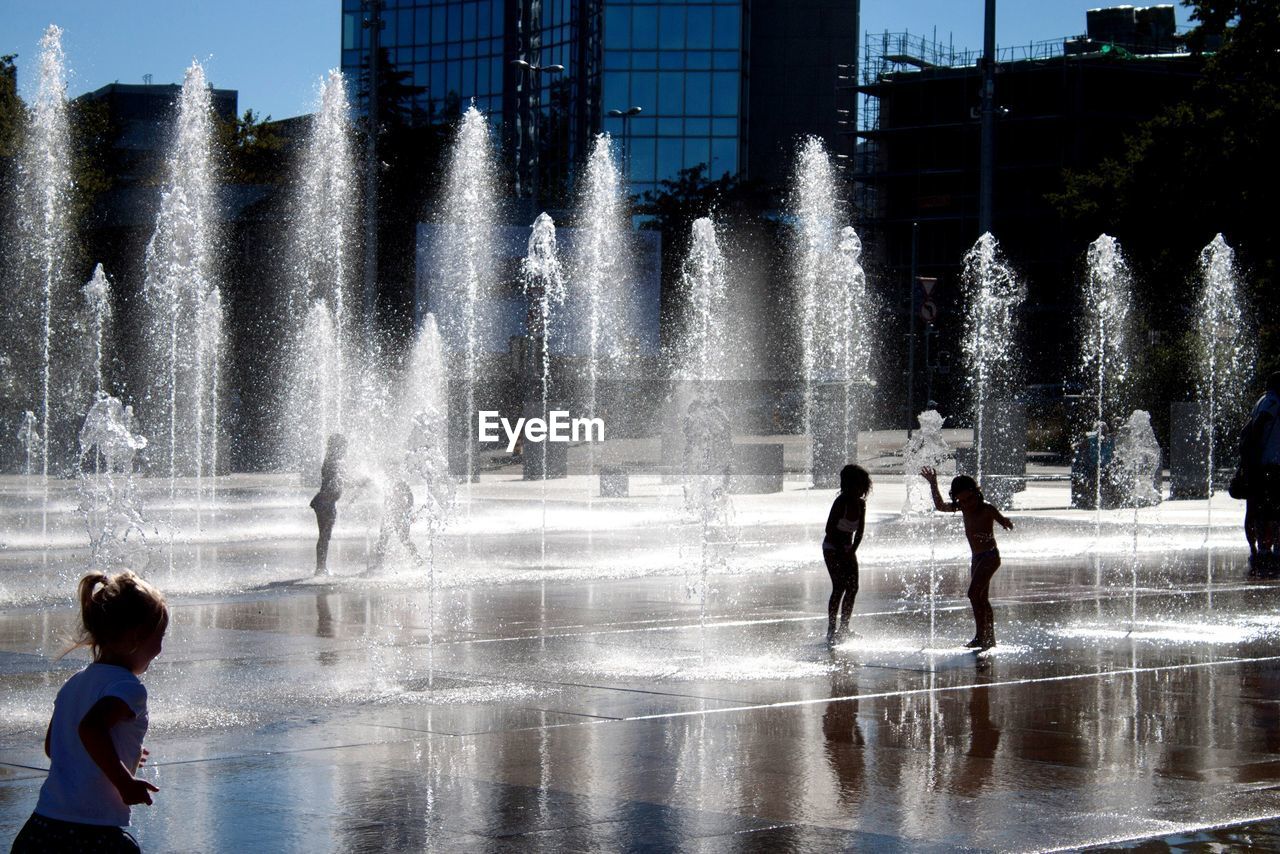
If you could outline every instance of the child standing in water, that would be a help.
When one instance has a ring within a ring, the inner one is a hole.
[[[992,577],[1001,564],[994,533],[994,523],[998,522],[1006,530],[1013,529],[1013,523],[983,498],[982,494],[973,478],[962,475],[954,478],[950,488],[951,502],[944,502],[939,492],[936,470],[926,466],[920,472],[930,485],[935,508],[943,512],[961,512],[966,535],[971,549],[971,580],[967,595],[971,602],[976,626],[975,638],[965,646],[983,651],[995,646],[993,611],[989,601],[989,587]]]
[[[51,764],[34,812],[14,841],[12,851],[18,854],[56,852],[138,852],[137,842],[123,829],[130,824],[130,805],[152,803],[151,796],[159,787],[134,776],[149,752],[142,745],[148,727],[147,692],[139,678],[159,654],[169,615],[163,594],[127,570],[114,576],[90,572],[78,584],[83,632],[77,646],[90,646],[94,661],[69,679],[58,692],[43,746]]]
[[[316,575],[328,575],[327,557],[331,536],[336,520],[336,508],[343,491],[344,481],[344,460],[347,442],[344,435],[336,433],[328,436],[325,457],[322,464],[320,489],[309,504],[316,514],[318,529],[318,539],[316,549]]]
[[[849,630],[849,621],[859,587],[856,551],[863,537],[866,511],[865,500],[871,488],[871,480],[866,470],[856,465],[850,464],[843,467],[840,474],[840,491],[833,502],[826,525],[822,548],[824,560],[832,583],[832,591],[828,605],[827,643],[833,643],[837,635],[837,612],[840,616],[839,635],[846,635]]]

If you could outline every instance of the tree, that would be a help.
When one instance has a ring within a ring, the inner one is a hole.
[[[16,53],[0,56],[0,159],[12,158],[17,154],[21,140],[23,127],[25,123],[25,107],[17,93]]]
[[[251,109],[246,109],[242,116],[218,124],[218,136],[223,148],[228,154],[226,179],[230,184],[282,184],[287,176],[286,140],[273,125],[270,114],[262,119]]]
[[[1204,56],[1203,76],[1188,98],[1142,125],[1128,139],[1123,154],[1089,169],[1066,174],[1064,191],[1051,198],[1081,240],[1105,230],[1121,239],[1140,272],[1138,279],[1155,327],[1175,330],[1184,325],[1192,298],[1196,250],[1220,231],[1239,252],[1261,331],[1261,369],[1265,371],[1280,358],[1279,309],[1273,295],[1280,258],[1280,237],[1273,225],[1275,204],[1280,195],[1280,173],[1275,152],[1280,135],[1280,5],[1271,0],[1183,0],[1197,25],[1187,40],[1191,51]]]

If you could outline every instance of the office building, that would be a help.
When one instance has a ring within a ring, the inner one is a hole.
[[[534,132],[541,138],[542,173],[550,183],[572,180],[573,165],[583,156],[591,135],[605,129],[624,141],[633,188],[640,193],[688,168],[704,165],[713,178],[728,173],[768,182],[784,178],[795,137],[809,133],[826,137],[840,153],[851,154],[852,139],[838,134],[837,81],[842,66],[853,67],[857,62],[858,3],[829,0],[677,0],[436,0],[388,0],[376,15],[384,22],[378,38],[390,61],[418,91],[410,96],[417,121],[449,121],[472,99],[501,130],[504,153],[519,172],[528,161]],[[370,47],[370,0],[342,0],[342,68],[354,80],[363,80]],[[532,72],[512,63],[518,59],[542,67],[561,65],[565,72]],[[636,106],[640,112],[628,118],[609,118],[609,111],[625,112]]]

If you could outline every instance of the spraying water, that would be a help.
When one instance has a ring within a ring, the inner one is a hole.
[[[936,623],[936,600],[938,585],[938,566],[936,558],[936,517],[931,494],[919,472],[926,466],[938,470],[951,455],[951,450],[942,435],[943,416],[935,410],[927,410],[916,416],[920,428],[912,434],[903,450],[903,471],[905,490],[905,498],[902,513],[904,519],[911,520],[923,516],[928,520],[930,548],[928,566],[929,580],[928,601],[929,605],[930,645],[934,642]]]
[[[532,227],[522,268],[522,281],[525,293],[531,302],[529,335],[537,356],[539,390],[537,402],[544,422],[548,419],[551,373],[551,355],[554,326],[554,311],[564,303],[566,292],[564,276],[558,257],[555,226],[551,217],[544,212],[537,217]],[[543,516],[541,539],[541,556],[545,566],[547,482],[548,441],[540,442]]]
[[[496,216],[496,197],[493,180],[492,146],[486,119],[473,105],[463,115],[451,155],[443,207],[444,283],[448,298],[441,303],[448,308],[439,315],[441,332],[447,346],[460,356],[463,412],[466,423],[466,479],[469,484],[476,474],[474,414],[481,375],[479,363],[481,319],[491,317],[493,256],[490,235]]]
[[[804,432],[811,441],[810,469],[816,485],[828,470],[838,470],[839,464],[856,457],[854,421],[857,413],[856,387],[869,381],[870,356],[873,350],[870,302],[861,261],[861,242],[852,227],[839,227],[843,217],[835,172],[822,140],[811,136],[800,146],[792,197],[798,239],[795,276],[801,313],[800,324],[804,402]]]
[[[1080,367],[1088,389],[1087,396],[1094,401],[1094,427],[1097,434],[1095,468],[1095,537],[1099,534],[1102,504],[1102,471],[1103,437],[1108,407],[1117,406],[1130,369],[1130,329],[1132,302],[1132,286],[1129,268],[1115,239],[1103,234],[1090,244],[1087,254],[1088,275],[1084,294],[1085,311],[1081,342]]]
[[[26,410],[20,423],[16,436],[24,451],[24,475],[29,478],[34,472],[34,458],[40,454],[42,446],[38,418],[32,410]]]
[[[962,345],[971,388],[971,403],[975,426],[975,478],[980,485],[990,449],[984,447],[988,437],[988,425],[984,423],[991,415],[987,408],[996,401],[1014,391],[1019,364],[1016,337],[1015,314],[1025,297],[1025,288],[1003,258],[997,240],[989,233],[984,233],[965,256],[963,275],[966,303],[965,331]]]
[[[27,295],[38,306],[39,330],[23,334],[38,341],[40,405],[40,462],[45,491],[42,513],[42,532],[47,533],[48,478],[51,459],[50,447],[55,431],[57,384],[67,378],[59,375],[62,365],[55,363],[56,331],[66,326],[69,294],[65,268],[70,228],[69,211],[72,187],[69,127],[67,115],[65,57],[62,46],[62,29],[50,24],[40,41],[39,79],[24,147],[18,162],[18,231],[29,289]]]
[[[1223,431],[1239,423],[1246,410],[1246,384],[1250,381],[1254,360],[1252,336],[1247,333],[1238,287],[1238,274],[1235,264],[1235,253],[1219,233],[1201,252],[1199,260],[1202,277],[1202,288],[1197,305],[1197,334],[1199,354],[1199,380],[1197,388],[1201,406],[1201,430],[1206,439],[1207,471],[1207,525],[1211,523],[1216,441]]]
[[[285,464],[306,469],[322,456],[327,435],[344,430],[343,408],[346,398],[349,329],[349,310],[357,193],[355,177],[356,171],[349,107],[344,76],[334,69],[321,81],[316,112],[312,119],[302,158],[293,215],[291,282],[287,291],[286,318],[306,317],[292,332],[294,370],[290,375],[289,392],[299,379],[318,396],[293,400],[301,409],[290,406],[286,432],[302,443],[291,448]],[[316,349],[321,340],[328,350]]]
[[[155,230],[146,250],[144,292],[148,313],[145,335],[149,347],[148,418],[164,424],[162,452],[167,462],[172,497],[178,476],[195,476],[198,506],[203,492],[203,477],[215,473],[217,450],[218,387],[222,341],[222,305],[214,275],[215,231],[215,190],[212,155],[212,117],[210,89],[198,61],[186,71],[179,106],[177,125],[166,164],[166,179]]]
[[[104,392],[105,335],[113,315],[111,303],[110,283],[106,276],[103,266],[100,262],[95,267],[92,277],[82,288],[82,295],[88,315],[93,345],[94,393]]]
[[[726,350],[727,296],[725,260],[719,247],[715,225],[709,217],[694,221],[691,244],[682,270],[681,287],[683,314],[677,345],[676,376],[680,388],[691,399],[681,413],[684,438],[684,508],[700,523],[700,574],[697,582],[689,584],[691,593],[697,594],[704,617],[711,546],[715,530],[727,531],[731,522],[728,482],[732,446],[730,424],[719,396],[719,382],[725,379],[729,355]]]
[[[604,366],[620,352],[620,330],[627,328],[628,306],[623,287],[625,244],[628,227],[624,183],[614,156],[611,137],[606,133],[596,137],[588,159],[580,217],[581,248],[577,262],[577,276],[585,298],[586,320],[586,383],[585,404],[587,416],[594,418],[597,412],[598,383]],[[588,442],[588,474],[594,473],[594,446]]]
[[[79,435],[81,461],[80,490],[80,510],[84,517],[90,543],[90,569],[107,571],[128,566],[138,568],[137,556],[145,547],[144,521],[141,504],[136,493],[133,475],[134,456],[147,445],[146,438],[133,433],[132,409],[123,406],[118,399],[99,392],[85,419]],[[91,455],[94,459],[94,473],[90,474],[83,464]]]
[[[1159,445],[1151,425],[1149,413],[1136,409],[1126,421],[1116,439],[1114,455],[1113,472],[1125,504],[1132,508],[1131,587],[1131,631],[1136,622],[1138,559],[1138,508],[1158,504],[1162,498],[1155,484],[1160,472],[1162,458]]]

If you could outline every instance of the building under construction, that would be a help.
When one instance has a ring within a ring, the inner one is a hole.
[[[1088,34],[997,51],[995,164],[992,230],[1030,287],[1026,315],[1029,383],[1056,383],[1068,378],[1071,328],[1062,318],[1077,307],[1077,282],[1085,245],[1066,229],[1048,197],[1062,190],[1066,171],[1085,169],[1121,152],[1128,134],[1167,106],[1185,98],[1200,75],[1201,60],[1183,51],[1175,31],[1172,5],[1138,9],[1130,6],[1088,12]],[[908,34],[885,34],[866,37],[858,88],[862,100],[854,171],[862,226],[870,260],[896,298],[904,339],[909,331],[905,315],[915,305],[914,334],[935,333],[933,354],[955,352],[960,322],[959,282],[962,258],[978,237],[981,54]],[[924,407],[926,385],[932,378],[934,398],[954,401],[962,389],[951,389],[923,363],[922,350],[916,357],[917,410]],[[929,294],[938,311],[935,327],[927,328],[912,297],[912,269],[919,276],[937,280]]]

